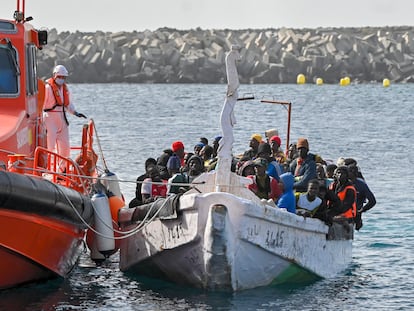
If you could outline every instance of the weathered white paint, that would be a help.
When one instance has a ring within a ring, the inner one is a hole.
[[[340,240],[330,241],[326,239],[329,227],[319,220],[306,218],[292,214],[280,209],[223,192],[185,194],[180,200],[180,204],[182,216],[176,219],[162,220],[158,219],[152,222],[141,232],[123,243],[132,247],[121,247],[120,266],[122,270],[139,269],[140,263],[147,261],[154,265],[173,281],[203,288],[215,289],[220,288],[238,290],[267,285],[271,283],[293,263],[302,268],[322,277],[333,277],[346,268],[352,257],[352,240]],[[218,204],[224,206],[225,212],[218,213],[215,209]],[[213,265],[218,265],[222,269],[212,269]]]
[[[16,133],[17,141],[17,148],[22,148],[23,146],[28,144],[29,138],[29,132],[27,127],[25,127],[21,129]]]
[[[229,172],[231,171],[232,157],[232,147],[234,142],[233,127],[235,125],[236,121],[234,114],[234,107],[238,98],[238,92],[239,82],[236,61],[240,59],[239,50],[238,46],[233,46],[231,51],[227,54],[225,59],[228,84],[225,101],[220,116],[220,121],[222,132],[222,138],[219,142],[218,155],[218,159],[216,167],[217,174],[216,175],[216,191],[221,191],[225,192],[228,191],[228,185],[230,185],[230,181]]]

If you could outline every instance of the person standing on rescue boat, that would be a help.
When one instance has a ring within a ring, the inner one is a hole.
[[[85,118],[87,117],[85,115],[76,111],[71,99],[71,95],[65,82],[68,75],[67,69],[62,65],[57,65],[53,70],[53,76],[46,81],[45,90],[45,96],[43,106],[43,118],[47,133],[47,149],[54,151],[56,147],[56,152],[60,155],[66,157],[70,157],[70,148],[69,131],[68,127],[69,123],[66,115],[66,111],[78,117]]]

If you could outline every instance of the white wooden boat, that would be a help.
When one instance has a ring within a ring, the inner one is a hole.
[[[346,223],[335,223],[330,227],[318,219],[306,218],[290,213],[275,206],[273,202],[262,201],[246,187],[247,179],[231,172],[234,115],[233,110],[238,98],[237,89],[239,85],[236,64],[238,49],[234,47],[226,58],[228,85],[227,94],[221,116],[221,124],[223,137],[220,143],[218,164],[215,171],[202,174],[194,180],[192,189],[181,195],[158,201],[152,205],[139,207],[150,210],[145,219],[138,219],[136,208],[120,210],[119,222],[126,238],[122,240],[120,248],[120,267],[122,271],[161,278],[178,283],[205,289],[235,291],[291,281],[303,281],[313,277],[332,278],[346,268],[352,258],[353,225]]]

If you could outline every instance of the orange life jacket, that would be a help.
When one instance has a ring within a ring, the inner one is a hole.
[[[354,194],[354,201],[351,208],[350,208],[342,214],[340,215],[342,216],[349,219],[353,219],[356,215],[357,210],[356,203],[356,191],[353,185],[347,185],[346,187],[337,193],[338,198],[342,201],[345,199],[346,193],[348,189],[352,190]]]
[[[55,98],[56,103],[55,106],[51,109],[54,109],[56,105],[57,106],[68,106],[69,104],[69,92],[65,82],[62,86],[63,88],[63,102],[60,95],[59,88],[59,86],[58,86],[53,78],[51,78],[46,81],[51,87]]]

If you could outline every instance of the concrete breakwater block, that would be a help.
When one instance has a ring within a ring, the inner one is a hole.
[[[234,43],[240,46],[242,58],[238,65],[240,78],[243,83],[296,83],[297,74],[304,74],[307,81],[314,82],[318,78],[322,78],[324,82],[337,84],[341,78],[347,76],[354,82],[379,82],[386,78],[393,82],[414,82],[414,27],[367,27],[361,28],[275,29],[213,30],[194,29],[186,31],[164,28],[153,31],[112,33],[99,31],[94,33],[66,32],[58,33],[56,29],[49,30],[48,43],[40,53],[38,71],[41,78],[49,78],[54,64],[62,64],[68,67],[70,74],[69,81],[73,83],[109,83],[113,82],[158,83],[225,83],[226,79],[224,64],[225,54]]]

